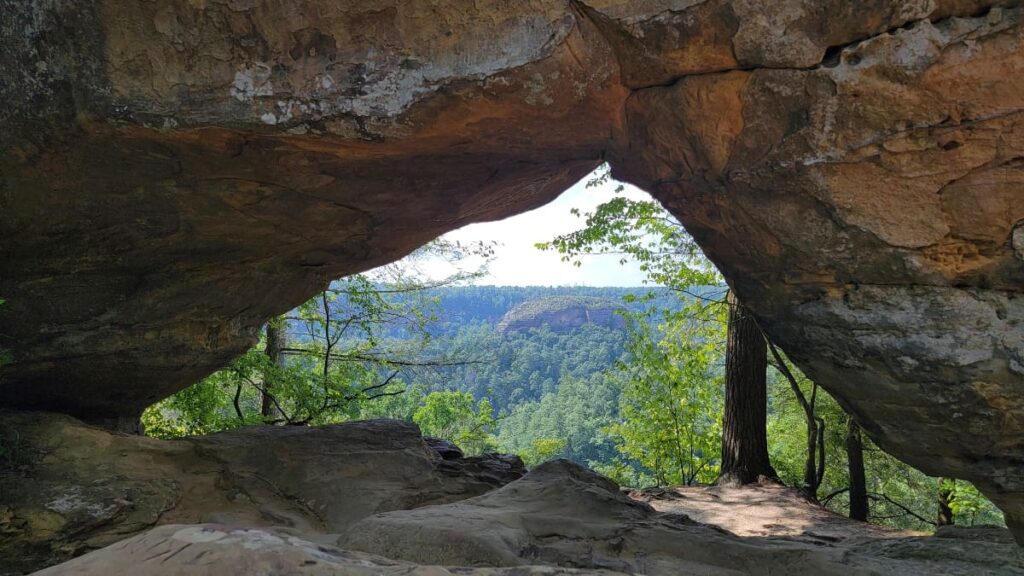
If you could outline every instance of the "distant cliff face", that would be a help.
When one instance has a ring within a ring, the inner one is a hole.
[[[615,312],[622,306],[614,300],[594,297],[568,296],[553,296],[534,299],[522,303],[509,310],[497,324],[496,330],[503,335],[513,332],[548,325],[553,331],[567,331],[590,323],[615,328],[624,328],[624,318]]]

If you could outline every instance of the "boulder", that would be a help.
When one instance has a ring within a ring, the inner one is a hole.
[[[1024,574],[1024,552],[1011,541],[990,541],[965,534],[965,539],[952,544],[949,539],[843,526],[843,518],[831,517],[846,536],[827,539],[765,537],[741,538],[721,528],[695,522],[685,515],[656,512],[653,508],[622,493],[613,482],[571,462],[560,460],[542,464],[520,479],[484,495],[448,504],[371,515],[351,525],[337,540],[340,547],[422,564],[482,566],[528,566],[539,565],[614,570],[634,574],[662,575],[695,574],[720,575],[892,575],[945,574],[963,576]],[[832,513],[822,512],[802,515],[805,522]],[[745,505],[737,505],[732,512],[741,512]]]
[[[160,524],[208,522],[250,528],[278,526],[311,534],[337,532],[358,519],[379,512],[447,502],[478,495],[521,476],[524,471],[519,458],[494,455],[444,461],[424,442],[416,425],[387,420],[360,421],[321,427],[250,427],[202,437],[168,441],[115,433],[87,426],[72,418],[53,414],[0,412],[0,436],[12,455],[12,468],[0,474],[0,573],[31,571],[97,549]]]
[[[451,468],[458,460],[441,460],[420,440],[415,428],[381,420],[317,428],[254,428],[215,435],[213,443],[202,440],[163,441],[111,433],[81,425],[66,417],[36,414],[40,427],[60,432],[41,445],[38,434],[25,435],[16,469],[0,478],[4,504],[0,510],[0,573],[13,575],[45,568],[40,574],[101,575],[347,574],[511,576],[577,574],[725,575],[772,574],[1024,576],[1024,552],[1003,533],[987,529],[945,530],[937,537],[866,527],[805,503],[788,508],[782,526],[740,537],[717,525],[697,523],[679,509],[733,528],[758,513],[777,516],[770,507],[752,514],[749,499],[765,498],[764,490],[732,489],[725,499],[712,488],[690,488],[644,494],[656,507],[634,499],[605,477],[565,460],[545,463],[517,480],[487,491],[477,478],[460,478],[430,469],[433,462]],[[791,502],[794,496],[780,487],[770,498]]]
[[[424,437],[424,442],[439,455],[442,459],[449,460],[457,460],[463,458],[464,455],[460,448],[453,443],[449,441],[442,439],[430,437]]]
[[[38,576],[106,576],[112,574],[130,574],[138,576],[222,576],[226,574],[271,574],[277,576],[585,576],[615,576],[616,573],[600,570],[580,570],[540,567],[506,569],[496,568],[455,568],[450,570],[437,566],[419,566],[362,553],[345,551],[328,545],[312,542],[286,531],[271,529],[242,529],[213,524],[163,526],[60,565],[37,572]]]

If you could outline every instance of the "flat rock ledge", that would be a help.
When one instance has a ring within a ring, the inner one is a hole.
[[[137,576],[223,576],[227,574],[263,574],[279,576],[301,575],[306,576],[510,576],[604,575],[613,576],[617,573],[601,570],[581,570],[542,566],[507,568],[447,568],[435,566],[419,566],[364,553],[345,551],[328,545],[318,544],[280,530],[232,528],[214,524],[163,526],[63,564],[38,572],[38,576],[131,574]]]
[[[202,437],[168,441],[108,432],[56,414],[0,412],[0,436],[12,455],[0,477],[0,574],[7,576],[42,570],[41,574],[110,575],[342,574],[391,576],[614,574],[681,575],[883,575],[1024,576],[1024,553],[1002,529],[952,529],[935,536],[879,529],[837,517],[805,502],[796,502],[790,490],[761,488],[723,493],[694,488],[629,493],[591,470],[565,460],[550,461],[526,473],[519,458],[496,454],[462,458],[455,447],[424,440],[416,426],[392,420],[374,420],[319,427],[253,427]],[[780,525],[767,530],[751,509],[755,505],[763,516],[780,516],[769,505],[787,510]],[[740,517],[757,522],[756,530],[745,529]]]
[[[375,513],[454,501],[481,494],[519,477],[526,471],[517,456],[491,455],[446,459],[425,443],[416,425],[392,420],[370,420],[318,427],[250,427],[207,436],[169,441],[109,432],[59,414],[0,412],[0,438],[12,456],[0,471],[0,574],[22,574],[50,566],[119,541],[159,525],[212,523],[241,528],[277,527],[309,534],[337,533],[352,522]]]

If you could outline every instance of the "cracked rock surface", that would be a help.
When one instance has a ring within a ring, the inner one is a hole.
[[[135,416],[145,406],[222,366],[252,343],[262,321],[305,300],[333,278],[396,259],[437,235],[470,222],[499,218],[544,204],[607,158],[615,175],[649,190],[685,224],[775,340],[850,411],[881,446],[925,471],[974,481],[1003,508],[1010,525],[1024,535],[1024,144],[1024,15],[1016,3],[990,0],[657,0],[325,2],[297,1],[49,2],[31,0],[0,5],[0,245],[0,342],[14,357],[0,376],[0,404],[63,411],[96,421]]]
[[[270,574],[282,576],[536,576],[616,576],[622,574],[603,570],[580,570],[541,566],[506,568],[481,568],[421,566],[363,553],[342,550],[332,546],[309,541],[288,531],[268,528],[235,528],[212,524],[170,525],[161,527],[66,563],[38,572],[39,576],[56,576],[70,574],[85,576],[103,576],[109,574],[132,574],[142,576],[221,576],[225,574]]]
[[[120,434],[88,426],[70,417],[43,413],[0,413],[0,430],[6,439],[17,438],[17,445],[11,445],[11,468],[4,462],[0,483],[0,574],[30,572],[108,545],[158,525],[208,523],[237,528],[277,527],[309,535],[337,532],[358,519],[379,512],[449,502],[481,494],[521,476],[525,471],[518,457],[494,455],[445,459],[424,441],[415,425],[389,420],[362,421],[322,427],[252,427],[201,437],[170,441]]]
[[[715,525],[699,523],[682,514],[672,513],[671,505],[659,505],[657,510],[624,494],[614,483],[585,468],[563,459],[542,464],[520,479],[480,496],[447,504],[370,515],[352,525],[337,538],[340,547],[422,564],[490,566],[548,565],[594,569],[612,569],[623,573],[672,576],[680,574],[727,575],[913,575],[926,573],[971,576],[1024,574],[1024,552],[1009,540],[996,541],[962,532],[941,538],[868,528],[832,514],[791,493],[778,497],[793,509],[793,519],[808,522],[792,538],[766,537],[741,538]],[[835,525],[835,536],[827,541],[812,534],[819,523]],[[730,506],[735,516],[743,515],[742,504]],[[690,504],[693,509],[702,510],[702,504]]]
[[[696,487],[628,493],[609,480],[570,461],[551,461],[525,473],[517,458],[490,455],[461,459],[447,449],[447,459],[411,425],[385,419],[319,427],[257,427],[197,438],[167,441],[109,432],[57,414],[0,412],[0,431],[22,430],[17,449],[0,479],[0,573],[96,576],[113,574],[225,576],[231,574],[475,575],[490,576],[629,574],[735,576],[743,574],[1009,576],[1024,576],[1024,552],[1004,530],[951,527],[934,536],[877,528],[838,516],[804,500],[795,490],[776,486],[729,489]]]

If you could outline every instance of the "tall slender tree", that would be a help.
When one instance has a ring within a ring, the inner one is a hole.
[[[777,474],[769,461],[766,429],[767,409],[767,348],[765,340],[753,315],[736,298],[731,290],[728,297],[729,315],[727,334],[725,392],[720,476],[718,484],[745,484],[756,483],[762,478],[776,478]]]
[[[283,368],[285,364],[285,358],[282,350],[287,347],[286,324],[284,317],[278,316],[268,321],[265,331],[266,342],[264,351],[271,366]],[[260,391],[261,399],[261,415],[265,418],[272,419],[279,416],[275,407],[273,395],[277,383],[271,374],[265,374],[264,378],[263,387]]]
[[[655,202],[631,200],[620,196],[601,205],[593,212],[586,215],[586,228],[560,237],[540,247],[558,249],[568,261],[592,253],[618,253],[637,261],[651,281],[676,291],[689,303],[681,313],[663,315],[684,328],[705,321],[708,309],[722,307],[723,301],[700,293],[700,287],[721,285],[724,281],[680,223]],[[766,380],[767,358],[765,340],[753,316],[730,295],[728,305],[725,389],[719,482],[746,484],[756,482],[762,477],[778,477],[769,460],[766,432],[767,392]],[[609,173],[606,168],[589,186],[608,182]]]
[[[951,505],[952,503],[955,484],[955,479],[941,478],[938,479],[937,518],[937,526],[953,525],[955,522],[954,512]]]
[[[849,473],[849,518],[867,522],[869,513],[869,507],[864,460],[863,445],[859,426],[852,416],[847,416],[847,427],[845,441]]]

